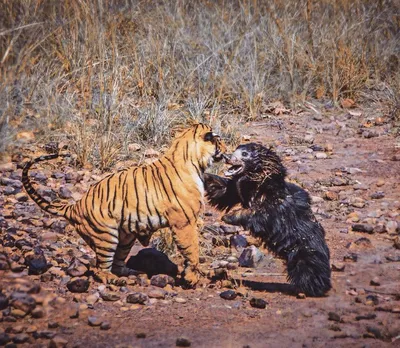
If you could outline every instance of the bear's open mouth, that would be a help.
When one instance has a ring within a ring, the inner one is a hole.
[[[240,174],[244,169],[244,165],[242,164],[237,164],[233,165],[225,171],[224,175],[227,177],[234,176]]]

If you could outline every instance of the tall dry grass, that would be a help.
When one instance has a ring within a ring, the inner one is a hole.
[[[398,117],[399,55],[400,4],[394,0],[294,0],[210,1],[168,0],[164,1],[104,0],[0,0],[0,151],[5,151],[12,142],[15,129],[36,129],[40,141],[55,140],[67,141],[81,163],[92,163],[104,169],[112,165],[115,160],[128,155],[127,145],[133,141],[159,147],[168,141],[174,128],[193,120],[209,122],[235,141],[235,129],[241,120],[257,118],[263,111],[263,104],[279,99],[292,104],[301,103],[307,98],[320,98],[337,104],[341,98],[358,98],[373,95],[376,90],[382,91],[391,106],[394,117]]]

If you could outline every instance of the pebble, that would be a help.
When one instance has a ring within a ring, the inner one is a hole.
[[[9,300],[6,294],[4,294],[0,292],[0,310],[6,309],[7,308],[9,304]]]
[[[176,342],[176,346],[179,347],[190,347],[191,345],[191,341],[189,339],[182,337],[178,338],[177,338]]]
[[[0,331],[0,346],[4,346],[11,341],[11,340],[10,336],[6,333],[5,332],[1,333]]]
[[[306,295],[303,293],[298,293],[296,297],[298,299],[306,299]]]
[[[164,299],[166,295],[166,292],[164,290],[160,289],[152,289],[148,292],[148,296],[149,298],[160,299]]]
[[[94,305],[99,299],[100,298],[100,294],[97,292],[87,296],[86,299],[86,303],[91,304],[89,305]]]
[[[100,326],[103,322],[104,321],[100,318],[93,316],[89,316],[88,319],[88,324],[93,327],[95,327]]]
[[[370,282],[370,285],[375,286],[380,286],[380,281],[378,277],[374,277]]]
[[[149,297],[146,294],[138,292],[137,293],[133,293],[129,294],[126,298],[126,302],[135,304],[136,303],[140,304],[144,304],[148,301]]]
[[[345,265],[343,264],[333,263],[331,269],[332,267],[332,271],[337,272],[344,272],[345,268]]]
[[[22,333],[15,335],[12,339],[14,343],[18,344],[22,344],[28,342],[30,340],[30,336],[28,334],[24,333]]]
[[[326,191],[324,195],[324,198],[327,200],[331,201],[335,201],[339,199],[339,196],[337,192],[331,191]]]
[[[256,268],[259,263],[261,262],[264,257],[264,254],[257,248],[253,245],[249,247],[243,250],[243,251],[239,258],[239,264],[241,267],[245,267]]]
[[[239,251],[248,246],[248,243],[246,237],[238,234],[239,235],[234,235],[230,237],[230,246],[234,248]]]
[[[88,279],[84,278],[72,278],[67,284],[67,289],[73,293],[82,293],[87,291],[89,287],[90,283],[89,283]]]
[[[49,321],[48,324],[48,328],[53,329],[57,328],[59,327],[59,323],[55,321]]]
[[[110,322],[106,321],[105,321],[101,323],[100,328],[102,330],[108,330],[112,327],[111,326]]]
[[[182,304],[187,303],[187,300],[185,298],[179,297],[175,297],[174,300],[177,304],[178,303]]]
[[[353,224],[352,226],[352,230],[356,232],[364,232],[369,234],[373,234],[374,232],[374,228],[372,225],[368,224],[359,223],[357,224]]]
[[[373,193],[370,195],[371,200],[372,199],[381,199],[385,197],[385,193],[381,191],[378,191]]]
[[[233,234],[237,233],[241,231],[241,228],[237,226],[231,225],[220,225],[220,227],[221,231],[225,234]]]
[[[111,291],[104,291],[100,293],[100,297],[105,301],[112,301],[110,302],[118,301],[121,297],[117,292]]]
[[[48,264],[43,252],[44,251],[37,247],[35,248],[34,249],[34,253],[26,255],[25,258],[25,263],[28,267],[28,274],[33,275],[38,275],[42,274],[46,272],[48,268]]]
[[[374,327],[367,326],[367,333],[371,335],[373,338],[382,339],[383,339],[383,336],[381,332],[378,328]],[[370,335],[365,336],[364,334],[364,337],[368,337]]]
[[[28,294],[20,292],[13,292],[10,297],[10,300],[11,306],[27,314],[31,313],[35,308],[36,306],[36,302],[34,298]]]
[[[49,343],[48,348],[63,348],[67,346],[69,341],[59,336],[56,336],[52,338]]]
[[[137,334],[136,332],[136,338],[146,338],[147,334],[146,336],[146,333],[142,332],[138,332]]]
[[[72,194],[71,190],[67,187],[63,185],[64,186],[61,186],[59,190],[59,194],[60,198],[64,199],[68,199],[72,198]]]
[[[260,298],[252,298],[250,301],[250,305],[255,308],[265,309],[268,303],[268,302]]]
[[[389,234],[395,234],[399,228],[399,223],[398,225],[397,221],[391,220],[392,221],[388,221],[385,225],[386,229]]]
[[[384,233],[386,232],[386,228],[384,224],[379,224],[375,226],[374,227],[373,232],[376,233]]]
[[[172,286],[174,286],[175,282],[173,278],[171,276],[163,274],[159,274],[151,277],[150,282],[151,285],[163,288],[168,284],[169,284]]]
[[[400,237],[398,236],[394,238],[394,245],[393,243],[394,248],[395,248],[400,250]]]
[[[31,313],[31,315],[32,317],[37,319],[42,318],[45,316],[45,313],[43,308],[41,307],[36,307]]]
[[[328,315],[328,320],[338,322],[340,322],[341,318],[340,315],[334,312],[329,312]]]
[[[220,295],[220,297],[226,300],[233,300],[237,297],[237,293],[235,291],[231,290],[227,290],[223,292]]]

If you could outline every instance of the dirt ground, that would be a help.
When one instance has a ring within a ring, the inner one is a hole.
[[[143,305],[126,303],[128,293],[159,291],[144,280],[138,285],[113,286],[106,288],[90,279],[89,291],[79,294],[68,291],[66,284],[70,279],[65,272],[72,257],[93,256],[88,248],[73,231],[64,232],[64,225],[56,219],[43,214],[32,201],[24,198],[21,189],[9,190],[5,179],[0,187],[1,219],[1,234],[0,252],[13,270],[0,270],[0,286],[3,296],[9,297],[18,290],[34,298],[38,314],[24,314],[14,310],[18,307],[6,306],[0,315],[0,345],[28,347],[175,347],[179,338],[185,338],[180,346],[208,347],[400,347],[400,139],[395,137],[390,126],[378,111],[362,108],[337,112],[323,110],[322,116],[311,113],[281,115],[244,125],[242,133],[251,140],[273,145],[288,169],[288,179],[305,187],[313,198],[313,210],[326,231],[326,237],[331,254],[333,288],[324,298],[298,298],[287,290],[284,264],[269,254],[258,268],[238,268],[226,271],[235,281],[237,298],[228,301],[219,296],[228,282],[205,283],[195,289],[185,290],[178,286],[167,286],[161,299],[152,298]],[[29,252],[33,246],[40,246],[52,268],[42,275],[29,275],[24,264],[24,252]],[[232,255],[239,257],[240,252],[228,246],[216,246],[212,256],[206,255],[202,270],[209,270],[211,265]],[[15,161],[1,166],[3,178],[17,179],[21,172]],[[221,223],[219,214],[206,205],[205,226],[217,226]],[[100,297],[96,302],[87,297],[107,290],[117,295],[113,302]],[[265,309],[254,308],[249,304],[252,297],[264,299],[268,303]],[[30,245],[12,245],[5,242],[10,233],[15,240],[28,240]],[[101,328],[87,324],[89,316],[109,323]],[[358,228],[370,232],[356,232],[351,229],[361,224]],[[27,153],[34,148],[27,146]],[[178,257],[172,261],[182,262]]]

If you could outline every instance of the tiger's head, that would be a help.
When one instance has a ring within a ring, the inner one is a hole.
[[[171,147],[172,155],[175,159],[178,153],[184,162],[190,161],[199,163],[200,167],[203,171],[215,161],[219,161],[223,159],[226,151],[226,146],[219,135],[213,132],[212,128],[207,125],[199,123],[192,126],[181,133],[174,141]]]

